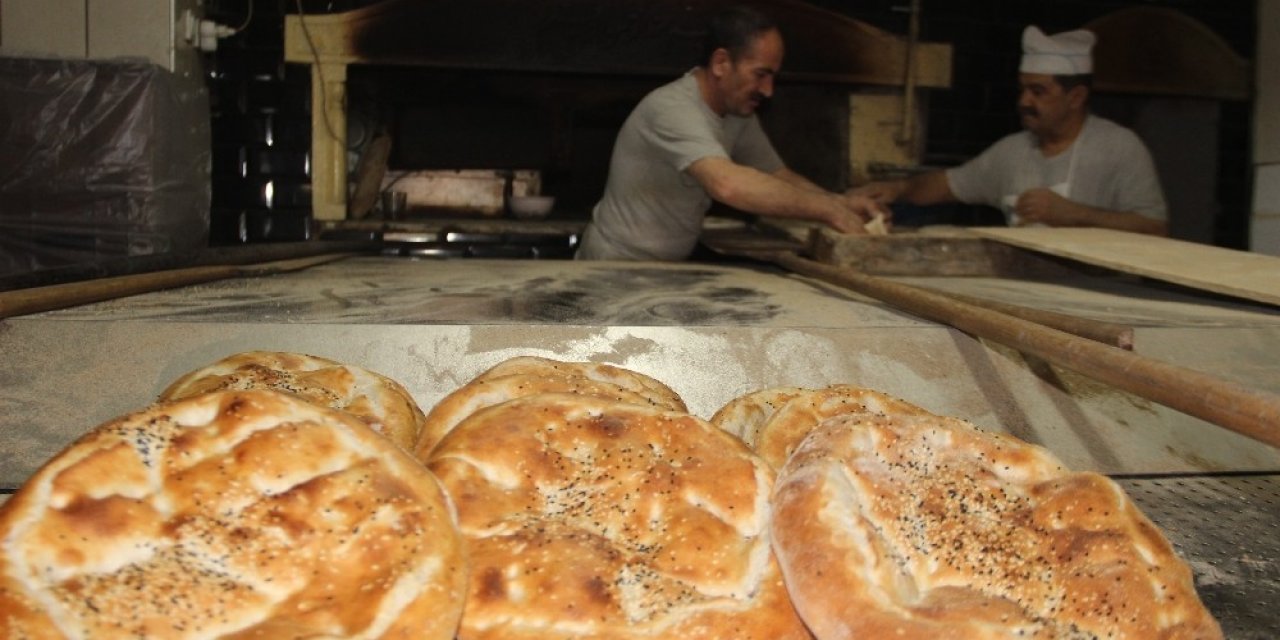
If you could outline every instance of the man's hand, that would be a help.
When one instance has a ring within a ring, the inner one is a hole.
[[[881,204],[889,204],[899,200],[906,188],[906,180],[901,180],[891,181],[871,182],[859,187],[850,189],[845,192],[845,196],[858,196],[867,198]]]
[[[1075,204],[1069,200],[1047,188],[1035,188],[1024,192],[1015,200],[1014,211],[1019,218],[1022,225],[1036,223],[1052,226],[1071,226],[1079,223],[1075,214]]]
[[[867,224],[878,217],[882,219],[887,229],[887,224],[892,215],[889,209],[882,204],[866,196],[847,193],[835,198],[839,205],[827,220],[827,224],[839,232],[863,235],[868,233]]]
[[[886,206],[863,195],[833,193],[784,168],[772,174],[767,174],[722,157],[708,157],[697,160],[687,170],[714,200],[743,211],[763,216],[809,220],[824,223],[842,233],[865,234],[871,230],[865,225],[874,220],[881,220],[871,228],[880,227],[892,216]]]
[[[1148,217],[1134,212],[1105,210],[1092,207],[1068,199],[1046,188],[1035,188],[1022,193],[1014,203],[1014,212],[1019,218],[1019,224],[1041,223],[1052,226],[1097,227],[1163,236],[1168,234],[1167,223],[1163,220]]]

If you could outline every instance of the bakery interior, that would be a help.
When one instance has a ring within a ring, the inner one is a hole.
[[[603,187],[616,131],[641,96],[691,67],[706,14],[727,3],[470,0],[0,0],[0,354],[0,501],[16,491],[45,461],[97,424],[144,407],[180,375],[234,353],[257,350],[307,353],[367,367],[402,383],[425,410],[498,361],[521,355],[620,365],[655,377],[679,392],[693,414],[706,418],[734,397],[759,389],[856,384],[1045,447],[1073,469],[1102,472],[1118,482],[1191,564],[1199,593],[1228,638],[1272,638],[1280,627],[1280,162],[1280,0],[1055,1],[763,0],[788,37],[787,62],[761,120],[788,166],[832,191],[959,164],[1019,126],[1014,109],[1019,33],[1029,23],[1052,31],[1086,27],[1099,34],[1092,110],[1135,130],[1152,151],[1169,206],[1170,237],[1006,227],[998,211],[977,205],[898,206],[887,236],[853,236],[713,207],[694,258],[680,263],[573,261],[573,253]],[[512,207],[522,196],[554,196],[551,211],[526,215]]]

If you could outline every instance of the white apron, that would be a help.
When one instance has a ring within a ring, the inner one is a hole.
[[[1051,191],[1064,198],[1069,198],[1071,184],[1076,164],[1076,150],[1078,138],[1071,144],[1067,175],[1064,181],[1048,186]],[[1041,223],[1023,223],[1015,211],[1015,205],[1020,193],[1005,195],[1002,199],[1003,208],[1009,226],[1032,226],[1039,227],[1048,226]],[[1025,176],[1026,169],[1033,163],[1025,162],[1020,165],[1019,173]],[[1043,181],[1043,176],[1039,180],[1017,181],[1014,184],[1035,184]],[[1031,153],[1039,153],[1033,149]]]

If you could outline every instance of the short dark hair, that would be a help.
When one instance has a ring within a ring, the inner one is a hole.
[[[776,23],[768,16],[754,7],[736,4],[716,14],[709,20],[700,65],[707,65],[716,49],[725,48],[732,59],[737,60],[744,54],[758,36],[766,32],[777,29]]]
[[[1055,74],[1053,79],[1063,88],[1064,92],[1068,92],[1076,86],[1083,86],[1092,92],[1093,82],[1093,74],[1059,75]]]

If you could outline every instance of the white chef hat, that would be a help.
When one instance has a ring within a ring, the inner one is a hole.
[[[1019,71],[1025,73],[1031,73],[1057,75],[1079,75],[1092,73],[1091,49],[1096,40],[1094,34],[1086,30],[1073,30],[1049,36],[1032,24],[1024,29],[1022,41],[1023,54]]]

